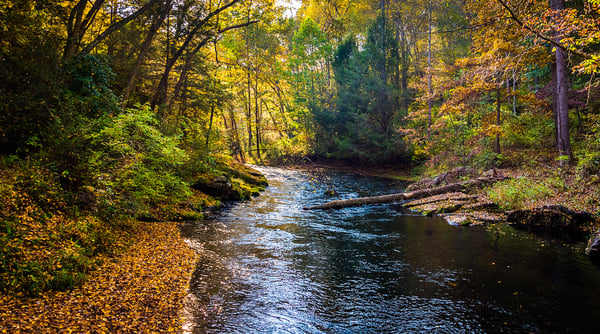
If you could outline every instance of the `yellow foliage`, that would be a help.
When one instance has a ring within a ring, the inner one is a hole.
[[[158,333],[179,331],[182,321],[180,314],[187,291],[188,280],[192,272],[196,258],[195,253],[183,242],[176,223],[140,223],[133,227],[134,240],[128,251],[115,258],[105,258],[105,263],[97,270],[90,274],[90,279],[79,288],[68,292],[45,292],[38,297],[25,299],[6,295],[0,295],[0,327],[3,331],[13,333],[28,333],[32,332],[47,333],[65,332],[88,333]]]

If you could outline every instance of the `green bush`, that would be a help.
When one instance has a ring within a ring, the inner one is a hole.
[[[576,158],[577,158],[579,171],[588,176],[600,173],[600,115],[596,114],[588,115],[587,120],[587,133],[582,135],[575,151]]]
[[[545,147],[552,144],[555,136],[554,131],[555,128],[553,118],[547,115],[529,112],[525,112],[518,115],[511,115],[509,120],[505,121],[502,126],[503,135],[502,140],[504,145],[521,148],[536,148]]]
[[[489,197],[493,202],[497,204],[503,209],[508,210],[525,208],[530,203],[547,198],[552,195],[552,191],[546,184],[526,178],[517,178],[499,182],[486,190]]]
[[[108,126],[98,133],[91,135],[94,151],[89,163],[96,175],[95,182],[91,187],[102,212],[109,216],[117,214],[136,215],[147,211],[160,205],[174,205],[189,198],[191,192],[188,185],[177,172],[188,160],[188,156],[185,151],[178,147],[179,142],[178,138],[163,135],[158,129],[158,122],[148,105],[134,109],[128,109],[126,113],[117,116]]]
[[[473,158],[473,162],[474,166],[482,169],[487,170],[494,168],[500,167],[502,163],[507,160],[506,156],[500,153],[500,154],[488,149],[484,150]]]

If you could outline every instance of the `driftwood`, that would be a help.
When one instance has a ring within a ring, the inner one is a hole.
[[[433,204],[446,201],[465,202],[475,200],[479,198],[479,195],[468,195],[461,192],[453,192],[451,193],[443,194],[439,196],[430,196],[430,198],[418,199],[412,200],[402,205],[408,208],[430,204]]]
[[[311,207],[305,207],[304,210],[335,209],[372,204],[391,203],[401,201],[405,201],[418,199],[446,193],[462,191],[467,191],[472,188],[480,188],[503,179],[498,177],[488,177],[486,178],[479,178],[467,181],[428,189],[418,190],[406,193],[397,193],[385,195],[369,197],[332,201],[324,204]]]

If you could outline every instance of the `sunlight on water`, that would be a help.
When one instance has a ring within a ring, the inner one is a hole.
[[[505,228],[466,228],[449,225],[441,219],[402,214],[389,204],[332,211],[306,211],[301,208],[337,198],[325,195],[333,186],[342,198],[376,195],[401,191],[406,186],[402,182],[347,174],[330,174],[329,181],[309,173],[260,167],[271,184],[260,197],[228,207],[216,218],[183,225],[182,231],[190,246],[200,253],[185,310],[186,323],[183,331],[189,333],[319,333],[421,332],[448,333],[585,332],[594,325],[600,310],[600,270],[585,257],[560,244],[549,243],[540,248],[540,241]]]

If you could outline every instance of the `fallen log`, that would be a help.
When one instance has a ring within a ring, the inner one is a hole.
[[[465,192],[473,188],[480,188],[504,179],[500,177],[489,177],[485,178],[479,178],[463,182],[451,184],[439,187],[414,191],[406,193],[397,193],[385,195],[333,201],[320,205],[309,207],[304,207],[303,210],[312,210],[335,209],[372,204],[392,203],[394,202],[412,200],[452,192]]]
[[[445,201],[456,201],[458,202],[475,200],[479,198],[479,195],[468,195],[461,192],[451,192],[453,193],[448,193],[437,196],[430,196],[431,198],[418,199],[414,199],[409,201],[403,205],[408,208],[430,204],[433,204]]]

